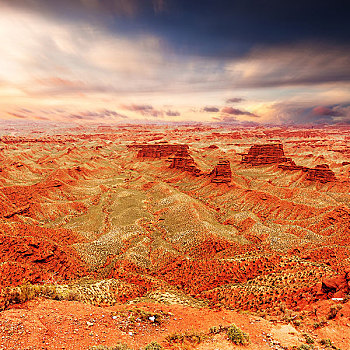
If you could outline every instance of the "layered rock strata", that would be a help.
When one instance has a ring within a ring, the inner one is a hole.
[[[283,145],[279,143],[277,144],[273,144],[253,145],[249,150],[247,154],[242,154],[242,163],[248,163],[252,165],[260,165],[278,163],[282,163],[286,162],[290,160],[290,158],[285,157]]]
[[[229,160],[221,159],[220,159],[218,164],[215,167],[210,174],[211,178],[211,182],[216,183],[227,183],[231,182],[232,174]]]

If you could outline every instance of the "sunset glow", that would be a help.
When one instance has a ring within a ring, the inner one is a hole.
[[[238,124],[242,122],[265,123],[348,123],[350,119],[350,63],[349,46],[339,29],[341,13],[332,12],[328,21],[329,32],[325,32],[322,24],[327,8],[319,9],[314,20],[320,27],[306,28],[303,17],[290,18],[290,23],[281,23],[273,17],[280,10],[282,15],[295,10],[294,6],[287,4],[282,8],[271,7],[262,14],[262,18],[256,18],[254,3],[250,13],[239,1],[235,6],[223,0],[214,13],[208,13],[214,3],[209,1],[186,8],[185,2],[172,0],[142,1],[91,1],[15,1],[4,1],[0,6],[0,98],[2,119],[41,120],[106,123],[131,121],[166,122],[208,122]],[[244,28],[231,24],[237,17],[247,20]],[[225,12],[233,17],[219,20]],[[348,24],[342,23],[343,31],[348,32]],[[306,5],[305,16],[313,8]],[[267,25],[263,29],[259,28],[260,23]]]

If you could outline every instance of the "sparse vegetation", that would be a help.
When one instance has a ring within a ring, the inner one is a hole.
[[[228,330],[228,327],[224,327],[221,325],[217,326],[214,326],[209,329],[209,333],[212,334],[218,334]]]
[[[171,344],[174,343],[187,343],[198,344],[205,340],[207,335],[203,334],[205,333],[192,331],[193,332],[179,333],[175,333],[170,335],[166,337],[166,341]]]
[[[57,292],[55,285],[44,285],[32,284],[28,282],[16,287],[9,287],[5,288],[1,291],[1,295],[0,300],[1,298],[0,310],[6,309],[9,305],[23,303],[27,301],[31,300],[37,297],[42,296],[53,299],[59,300],[61,298]]]
[[[342,309],[343,306],[340,304],[335,304],[337,305],[332,305],[328,314],[328,319],[330,320],[335,318],[340,309]]]
[[[314,322],[313,327],[316,329],[323,327],[327,324],[327,321],[325,319],[321,319],[318,321]]]
[[[324,346],[328,349],[340,350],[342,349],[340,349],[334,345],[330,339],[321,339],[319,342],[320,344]]]
[[[228,339],[232,342],[237,345],[246,345],[250,343],[249,335],[245,333],[238,327],[234,324],[228,328],[227,333]]]
[[[93,346],[89,347],[89,350],[132,350],[127,344],[121,343],[114,346],[109,346],[101,345]]]
[[[298,350],[310,350],[314,349],[314,346],[310,344],[304,344],[300,345],[297,349]]]
[[[303,333],[303,335],[307,344],[314,344],[315,341],[314,340],[309,334],[305,333]]]
[[[163,350],[163,347],[159,344],[156,342],[152,342],[147,345],[146,346],[144,349],[145,350]]]

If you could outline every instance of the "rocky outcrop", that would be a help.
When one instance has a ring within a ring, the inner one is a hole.
[[[340,298],[344,297],[348,294],[350,293],[350,269],[348,269],[342,274],[334,277],[322,279],[321,292],[321,294],[327,295],[329,297]]]
[[[197,176],[201,175],[201,171],[196,165],[194,160],[191,156],[188,151],[188,149],[184,149],[179,151],[172,157],[172,161],[170,167],[171,168],[178,169],[189,172],[196,176]]]
[[[314,168],[310,168],[296,165],[294,161],[293,160],[289,160],[288,162],[281,164],[278,165],[278,168],[285,170],[294,171],[302,171],[307,173],[306,179],[310,181],[317,181],[323,183],[329,182],[336,181],[336,178],[334,172],[329,168],[328,164],[318,165]]]
[[[211,178],[211,182],[216,183],[227,183],[231,182],[232,174],[231,170],[230,163],[229,161],[224,159],[220,159],[218,164],[215,167],[210,174]]]
[[[131,145],[127,147],[130,148],[135,148],[139,149],[138,153],[137,154],[137,158],[150,158],[155,159],[166,158],[178,152],[188,152],[189,146],[184,144],[143,144],[139,145]]]
[[[286,162],[278,165],[278,168],[285,170],[295,171],[299,171],[300,170],[305,172],[308,171],[308,168],[303,166],[296,165],[296,163],[291,159]]]
[[[286,162],[290,160],[290,158],[286,158],[284,154],[283,146],[280,142],[275,144],[271,144],[253,145],[249,150],[247,154],[242,154],[242,163],[247,163],[253,165],[261,165]]]
[[[307,175],[306,179],[312,181],[318,181],[322,183],[331,182],[331,181],[335,181],[336,179],[334,172],[331,170],[327,164],[321,164],[323,165],[318,165],[314,168],[308,169],[307,171]]]

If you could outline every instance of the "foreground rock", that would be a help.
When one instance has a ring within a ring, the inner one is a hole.
[[[334,298],[343,298],[350,293],[350,269],[347,269],[344,273],[330,278],[326,278],[322,280],[321,291],[321,293],[325,295],[329,298],[331,297]]]

